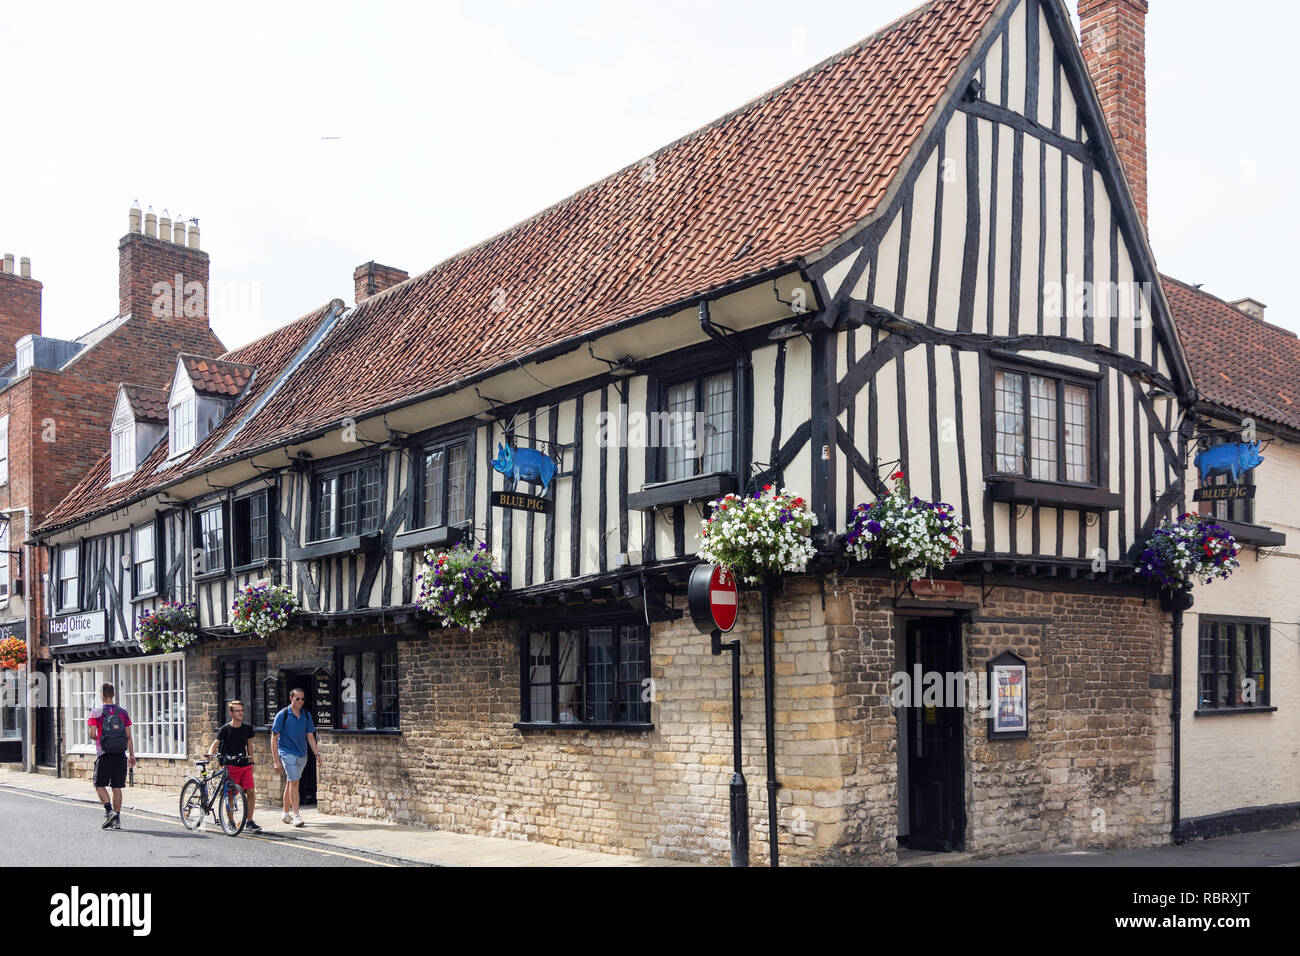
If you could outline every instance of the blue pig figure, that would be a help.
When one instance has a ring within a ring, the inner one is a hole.
[[[533,448],[508,448],[498,442],[498,455],[492,463],[493,469],[505,475],[508,481],[510,491],[514,491],[517,484],[520,479],[533,484],[540,484],[544,496],[556,470],[555,461]]]
[[[1202,483],[1216,475],[1228,475],[1234,484],[1239,482],[1241,475],[1263,462],[1258,441],[1247,443],[1228,443],[1205,448],[1196,454],[1194,462],[1198,469]]]

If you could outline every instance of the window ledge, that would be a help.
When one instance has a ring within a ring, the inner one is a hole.
[[[399,729],[351,729],[327,727],[318,727],[316,731],[349,736],[392,737],[400,737],[403,732]]]
[[[382,540],[382,532],[372,532],[364,534],[355,534],[312,542],[294,549],[290,555],[290,560],[301,561],[353,553],[374,551],[378,549]]]
[[[523,731],[617,731],[637,733],[642,733],[654,730],[654,723],[583,722],[579,721],[569,721],[565,722],[517,722],[512,725],[517,729]]]
[[[394,536],[393,545],[395,550],[403,550],[421,547],[456,544],[465,539],[468,529],[465,525],[427,527],[404,532]]]
[[[132,604],[137,604],[144,601],[159,598],[159,593],[157,590],[134,595],[130,599]]]
[[[1028,479],[1004,477],[987,479],[988,493],[991,501],[1019,504],[1058,506],[1093,511],[1107,511],[1119,509],[1124,503],[1121,495],[1104,488]]]
[[[222,578],[227,576],[231,573],[227,569],[221,568],[192,575],[195,582],[205,582]]]
[[[644,485],[640,491],[628,494],[628,509],[633,510],[651,510],[658,507],[678,505],[703,500],[713,500],[727,493],[736,491],[739,485],[733,472],[715,472],[713,473],[670,481]]]
[[[232,573],[248,573],[254,571],[260,571],[268,569],[270,565],[269,559],[259,559],[257,561],[245,564],[237,565],[232,568]]]
[[[1220,519],[1211,519],[1216,523],[1230,532],[1235,540],[1242,543],[1266,547],[1280,547],[1286,544],[1286,534],[1274,531],[1266,526]]]
[[[1276,712],[1279,707],[1259,705],[1261,706],[1247,706],[1198,709],[1194,711],[1194,717],[1212,717],[1225,716],[1237,714],[1266,713]]]

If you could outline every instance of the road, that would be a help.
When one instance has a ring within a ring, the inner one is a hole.
[[[102,830],[103,806],[30,793],[0,787],[0,866],[24,866],[218,866],[291,867],[302,866],[393,866],[395,862],[376,856],[311,847],[284,837],[244,834],[235,838],[226,837],[210,822],[199,832],[189,832],[177,820],[124,810],[121,831]]]

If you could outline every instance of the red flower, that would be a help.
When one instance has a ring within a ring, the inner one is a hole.
[[[766,490],[771,490],[772,486],[770,484],[766,484],[765,486],[764,484],[763,490],[768,491]]]
[[[891,476],[893,480],[903,479],[904,474],[900,469]]]

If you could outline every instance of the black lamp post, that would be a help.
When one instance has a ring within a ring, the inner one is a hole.
[[[732,867],[749,867],[748,803],[746,782],[742,769],[740,665],[740,640],[736,638],[723,644],[721,631],[715,628],[712,632],[712,652],[716,657],[729,649],[732,655],[733,774],[730,784],[730,842]]]

